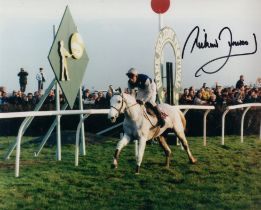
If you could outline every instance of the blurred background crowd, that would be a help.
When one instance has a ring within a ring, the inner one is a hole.
[[[235,86],[224,87],[220,84],[216,83],[214,87],[210,87],[205,83],[203,83],[202,88],[196,89],[192,86],[183,90],[183,93],[180,94],[179,104],[183,104],[185,105],[189,104],[200,105],[213,105],[217,107],[224,107],[230,105],[240,104],[245,103],[250,103],[261,102],[261,87],[255,86],[251,86],[244,83],[244,77],[245,76],[241,75]],[[26,93],[23,89],[15,90],[10,93],[7,92],[5,87],[0,87],[0,112],[15,111],[26,111],[33,110],[36,105],[40,100],[43,95],[44,91],[40,88],[34,92],[30,92]],[[110,104],[110,99],[114,91],[111,85],[107,89],[109,90],[99,91],[95,90],[91,91],[87,88],[82,87],[82,97],[84,108],[109,108]],[[53,110],[55,107],[55,91],[51,90],[48,95],[44,103],[44,110]],[[61,91],[60,94],[60,102],[62,105],[66,101]],[[79,100],[76,100],[75,106],[78,108],[77,104]],[[127,94],[128,90],[126,87],[125,91]]]
[[[185,88],[183,93],[180,97],[179,104],[184,104],[207,105],[212,105],[216,106],[231,105],[246,103],[254,103],[261,102],[261,88],[256,86],[252,87],[244,83],[244,77],[242,74],[237,82],[235,86],[224,87],[216,82],[215,87],[211,88],[206,86],[206,83],[203,83],[202,87],[198,91],[192,86],[188,88]]]

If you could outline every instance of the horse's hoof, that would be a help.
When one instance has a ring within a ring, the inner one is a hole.
[[[166,161],[165,163],[165,167],[168,168],[169,168],[170,164],[170,161]]]
[[[111,168],[116,169],[118,168],[118,163],[117,159],[114,158],[112,163]]]
[[[136,166],[135,174],[140,174],[140,166]]]
[[[117,165],[111,164],[111,169],[117,169],[119,167]]]
[[[197,163],[197,159],[194,158],[190,160],[191,165],[192,164],[196,164]]]

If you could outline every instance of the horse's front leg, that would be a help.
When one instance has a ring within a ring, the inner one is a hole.
[[[145,149],[146,145],[146,138],[142,137],[139,139],[138,152],[137,159],[136,174],[139,174],[140,172],[140,168],[144,154]]]
[[[130,142],[130,137],[128,135],[124,134],[122,138],[118,143],[114,154],[113,160],[113,164],[112,165],[114,169],[115,167],[115,170],[118,166],[118,161],[121,150]]]

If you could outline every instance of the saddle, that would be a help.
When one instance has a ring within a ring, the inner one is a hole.
[[[144,105],[146,111],[150,116],[155,117],[156,117],[155,111],[149,106],[148,107],[145,103],[145,107]]]
[[[155,114],[154,108],[153,110],[150,105],[149,107],[146,103],[144,106],[146,110],[146,111],[149,115],[153,117],[157,117],[156,112]],[[168,116],[165,112],[161,111],[160,112],[162,119],[166,119],[167,115]]]

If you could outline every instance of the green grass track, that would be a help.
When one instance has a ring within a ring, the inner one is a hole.
[[[94,210],[107,209],[172,209],[200,209],[204,210],[221,209],[242,209],[261,210],[261,140],[256,136],[246,136],[242,145],[239,136],[226,136],[225,146],[220,145],[221,137],[209,137],[207,147],[203,147],[202,138],[196,137],[188,138],[192,153],[199,160],[195,166],[188,163],[187,155],[177,146],[171,144],[172,154],[170,169],[164,167],[165,158],[162,150],[157,143],[147,145],[140,174],[135,176],[134,171],[135,167],[134,146],[133,142],[124,149],[119,160],[119,167],[116,171],[111,169],[110,166],[117,140],[111,139],[101,143],[87,144],[87,155],[79,159],[79,167],[74,167],[74,145],[62,145],[62,162],[55,161],[55,146],[46,146],[38,158],[33,157],[33,153],[38,145],[32,141],[32,137],[24,137],[22,145],[20,175],[19,179],[14,177],[14,168],[15,162],[14,153],[8,161],[2,161],[9,144],[16,138],[12,137],[0,137],[0,195],[0,209],[6,210],[17,209],[47,210],[72,209],[90,209]]]

